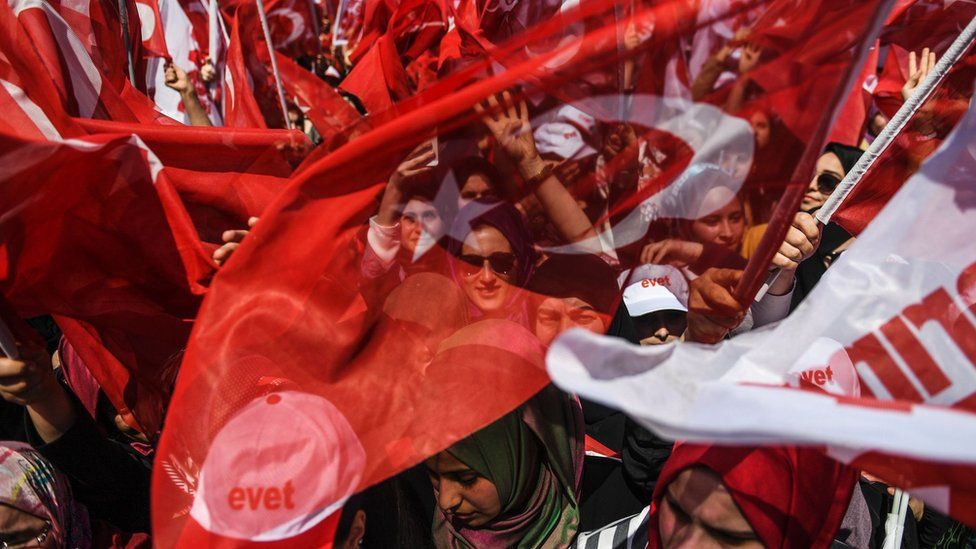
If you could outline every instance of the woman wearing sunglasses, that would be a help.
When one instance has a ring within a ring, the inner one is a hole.
[[[470,304],[469,316],[473,320],[484,318],[504,318],[525,324],[528,320],[523,288],[529,281],[537,260],[537,253],[533,247],[530,233],[523,217],[513,206],[505,202],[476,200],[464,207],[459,213],[448,237],[448,250],[453,257],[450,268],[454,280],[462,288]]]
[[[800,212],[812,213],[821,207],[846,174],[856,163],[863,151],[858,148],[833,142],[826,146],[823,153],[818,159],[815,166],[815,171],[800,205]],[[747,230],[743,239],[742,248],[742,255],[747,258],[753,255],[766,229],[767,224],[760,224]]]

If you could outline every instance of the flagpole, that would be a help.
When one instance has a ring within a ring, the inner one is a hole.
[[[217,64],[217,58],[216,54],[219,25],[218,18],[218,7],[217,0],[209,0],[208,29],[208,51],[211,63],[216,71]]]
[[[128,71],[129,79],[134,87],[136,84],[132,51],[132,46],[129,33],[129,23],[126,2],[126,0],[118,0],[118,4],[120,20],[122,30],[124,47],[126,52],[126,57],[128,65]]]
[[[954,41],[942,57],[896,113],[835,189],[816,213],[815,218],[820,226],[828,224],[834,214],[864,176],[904,129],[911,119],[944,79],[953,66],[972,45],[976,39],[976,17],[974,17]],[[754,298],[759,302],[781,273],[780,269],[773,270]]]
[[[262,0],[255,0],[259,13],[263,33],[267,45],[281,110],[286,128],[292,129],[292,125],[288,117],[286,101],[285,96],[275,55],[275,51],[265,10],[264,5]]]
[[[6,323],[0,317],[0,351],[9,358],[16,360],[20,358],[20,354],[17,348],[15,338]]]

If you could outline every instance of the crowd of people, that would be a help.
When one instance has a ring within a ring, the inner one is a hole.
[[[677,192],[642,213],[646,236],[624,246],[614,244],[612,227],[636,209],[680,151],[650,128],[627,122],[604,122],[553,97],[532,101],[512,91],[490,97],[475,107],[476,122],[462,132],[423,142],[398,163],[354,245],[359,264],[359,290],[367,307],[395,320],[407,335],[396,349],[435,367],[449,342],[499,339],[544,371],[542,352],[564,331],[577,328],[643,345],[713,344],[782,320],[793,311],[855,238],[835,223],[821,227],[813,217],[862,155],[862,147],[831,142],[823,148],[793,221],[768,268],[779,273],[760,300],[745,307],[734,293],[748,260],[757,253],[780,194],[770,185],[796,158],[781,158],[771,145],[794,139],[758,95],[748,75],[764,54],[743,30],[705,59],[690,88],[695,100],[720,94],[728,112],[744,113],[755,137],[753,162],[737,175],[735,165],[692,165],[671,184]],[[548,386],[517,408],[401,473],[350,497],[342,506],[331,543],[338,547],[628,548],[633,547],[882,547],[894,487],[864,471],[857,471],[810,447],[733,447],[666,440],[620,412]],[[19,357],[0,358],[0,541],[4,547],[133,547],[151,544],[150,483],[156,438],[132,428],[128,411],[115,408],[51,317],[29,319],[33,334],[17,334]],[[974,547],[976,533],[913,498],[904,526],[903,547]],[[171,64],[166,83],[180,93],[191,124],[210,125],[183,70]],[[303,63],[337,86],[348,68],[343,51]],[[261,218],[225,233],[213,261],[225,265]],[[935,61],[927,51],[902,90],[907,99]],[[289,110],[292,123],[318,142],[318,133],[295,105]],[[425,296],[422,310],[404,294]],[[872,118],[865,135],[881,128]],[[362,114],[360,101],[343,92]]]

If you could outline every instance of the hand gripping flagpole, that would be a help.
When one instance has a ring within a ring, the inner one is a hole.
[[[280,105],[286,128],[292,129],[292,125],[288,117],[287,109],[284,92],[276,59],[275,51],[265,10],[264,5],[262,0],[255,0],[259,13],[262,29],[269,53],[273,73]]]
[[[855,187],[908,124],[912,118],[945,78],[952,67],[972,45],[976,39],[976,17],[974,17],[958,36],[935,66],[896,113],[835,189],[815,215],[815,219],[821,227],[826,225],[843,202],[848,197]],[[776,268],[769,276],[754,298],[759,302],[782,271]]]

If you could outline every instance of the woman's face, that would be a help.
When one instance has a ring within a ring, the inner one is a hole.
[[[460,190],[458,200],[458,208],[460,209],[472,201],[479,199],[490,199],[495,198],[497,194],[489,179],[485,175],[478,173],[474,173],[467,178]]]
[[[833,179],[838,183],[842,180],[845,174],[844,168],[836,154],[832,153],[825,153],[816,161],[816,171],[801,202],[801,211],[809,211],[815,208],[822,206],[831,193],[823,188],[818,181],[821,176],[825,176]]]
[[[710,470],[702,468],[690,468],[679,474],[669,485],[660,504],[658,523],[661,546],[666,549],[685,548],[699,548],[703,549],[729,547],[759,549],[763,546],[751,526],[736,505],[720,478]]]
[[[438,506],[449,518],[453,522],[459,522],[468,528],[480,528],[494,520],[501,512],[501,502],[496,486],[489,480],[476,472],[449,453],[444,451],[425,461],[429,477],[436,492]]]
[[[39,517],[6,504],[0,504],[0,541],[11,547],[18,547],[23,546],[49,548],[57,547],[58,543],[51,531],[51,523]]]
[[[535,334],[543,345],[549,345],[559,335],[570,328],[577,327],[587,330],[598,335],[604,334],[611,318],[608,315],[601,313],[588,303],[576,297],[561,298],[557,297],[548,297],[541,302],[537,310],[535,325]]]
[[[515,292],[521,291],[514,284],[515,279],[519,266],[510,244],[500,231],[490,226],[481,226],[474,229],[463,241],[460,258],[457,265],[462,288],[469,300],[485,314],[498,313],[503,309]]]
[[[705,244],[716,244],[737,252],[742,240],[745,229],[745,222],[741,202],[735,198],[722,208],[692,222],[690,228],[692,240]]]
[[[750,123],[753,130],[757,149],[762,149],[766,147],[770,140],[771,131],[769,118],[763,111],[755,111],[750,117]]]
[[[412,254],[419,248],[424,251],[434,244],[444,233],[444,224],[436,208],[429,202],[417,199],[411,199],[406,204],[400,218],[401,244],[404,250]]]

